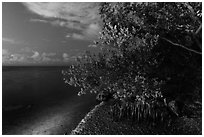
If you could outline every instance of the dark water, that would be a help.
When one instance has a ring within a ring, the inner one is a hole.
[[[3,134],[63,134],[72,130],[91,108],[96,104],[95,99],[95,95],[86,95],[82,97],[77,97],[77,88],[64,84],[63,78],[61,72],[61,71],[65,69],[64,67],[3,67],[2,76],[2,108],[3,130]],[[57,122],[57,118],[61,119],[61,123]],[[38,124],[41,122],[41,125]],[[55,117],[55,121],[53,120]],[[58,124],[60,124],[60,128]]]
[[[6,108],[10,106],[25,105],[39,104],[46,103],[47,100],[51,97],[55,96],[56,98],[62,96],[63,96],[69,92],[71,92],[76,93],[77,89],[69,86],[65,85],[62,78],[61,71],[64,68],[56,67],[3,67],[2,79],[3,85],[3,95],[2,93],[3,108]]]

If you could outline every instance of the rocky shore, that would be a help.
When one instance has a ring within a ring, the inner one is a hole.
[[[103,102],[98,105],[91,111],[85,116],[74,130],[72,130],[71,135],[201,135],[202,133],[202,119],[201,117],[193,118],[182,117],[177,119],[173,122],[171,126],[167,127],[163,126],[151,127],[143,124],[139,124],[133,123],[135,124],[130,124],[130,122],[126,121],[115,121],[113,120],[109,111],[109,105],[107,102]]]

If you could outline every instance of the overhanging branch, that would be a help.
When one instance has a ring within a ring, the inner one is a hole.
[[[193,34],[196,44],[197,42],[198,47],[202,50],[202,23],[196,31],[194,36]],[[200,40],[199,41],[199,39],[200,39]]]
[[[178,46],[184,49],[195,53],[198,54],[202,55],[202,53],[192,49],[186,47],[180,44],[172,42],[171,40],[165,38],[161,38],[168,42],[172,44],[173,45]]]

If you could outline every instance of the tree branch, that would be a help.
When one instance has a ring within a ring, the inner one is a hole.
[[[202,23],[196,31],[195,34],[198,35],[200,34],[198,33],[202,34]]]
[[[195,53],[198,54],[202,55],[202,52],[199,52],[195,50],[188,48],[180,44],[172,42],[172,41],[165,38],[161,38],[172,44],[173,45],[178,46],[184,49]]]
[[[202,50],[202,23],[196,31],[194,35],[193,33],[193,36],[198,47]]]

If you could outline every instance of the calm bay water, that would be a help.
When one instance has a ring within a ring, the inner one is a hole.
[[[56,95],[56,98],[62,95],[67,94],[70,92],[76,93],[77,89],[64,84],[61,73],[61,70],[64,68],[58,67],[5,67],[4,66],[2,75],[3,89],[2,99],[3,101],[3,108],[10,107],[8,106],[15,105],[28,105],[46,103],[46,100],[53,96],[54,95]]]
[[[90,109],[96,105],[95,99],[95,95],[89,94],[82,97],[77,97],[77,88],[69,86],[64,83],[61,71],[66,68],[62,67],[3,67],[2,76],[2,82],[3,86],[2,93],[2,104],[3,112],[2,110],[3,128],[3,134],[63,134],[72,130],[85,115]],[[53,117],[61,119],[61,122],[56,123],[57,119],[53,120]],[[41,125],[38,124],[40,121]]]

